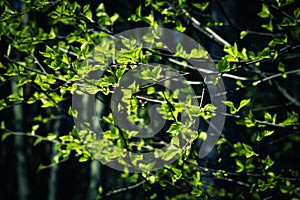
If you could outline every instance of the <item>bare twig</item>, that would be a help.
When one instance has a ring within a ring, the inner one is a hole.
[[[215,169],[202,166],[198,165],[197,166],[201,172],[202,171],[210,173],[215,176],[217,172],[222,172],[220,173],[225,174],[231,176],[239,176],[242,174],[235,172],[228,171],[221,169]],[[246,174],[247,176],[258,177],[273,178],[279,180],[300,181],[300,178],[296,177],[287,177],[275,176],[271,176],[261,173],[263,174],[255,173],[251,173],[247,172]],[[188,163],[196,165],[195,164],[195,163],[188,161],[187,161]]]
[[[296,19],[294,18],[283,10],[278,8],[278,7],[273,4],[269,6],[273,7],[272,8],[279,12],[286,17],[295,22],[296,22]]]
[[[189,21],[191,21],[193,27],[195,28],[208,37],[216,42],[222,46],[231,46],[226,40],[221,37],[211,29],[208,27],[204,26],[196,19],[192,16],[191,16],[187,10],[181,8],[177,8],[177,6],[173,5],[171,2],[167,1],[165,1],[171,9],[175,10],[176,12],[183,13],[187,19],[186,21],[189,25]]]
[[[205,86],[203,85],[201,97],[200,102],[199,108],[202,108],[203,100],[204,100]],[[204,77],[204,82],[206,82],[206,77]]]
[[[26,132],[14,131],[7,129],[5,129],[5,133],[6,132],[12,135],[19,136],[26,136],[30,137],[44,139],[42,140],[54,143],[59,143],[59,141],[57,140],[49,140],[45,137],[39,135],[27,133]]]
[[[262,107],[252,109],[252,112],[262,111],[266,111],[267,110],[279,108],[286,107],[292,105],[292,103],[291,102],[284,104],[274,105]]]
[[[133,185],[126,187],[114,190],[109,192],[104,195],[106,197],[110,196],[114,194],[120,193],[128,190],[131,190],[138,187],[144,183],[146,182],[146,180],[142,180],[144,181],[141,181]]]
[[[276,78],[282,77],[282,73],[279,73],[275,74],[269,77],[266,77],[257,81],[253,82],[243,87],[238,87],[231,90],[222,92],[220,93],[214,94],[214,96],[218,96],[227,94],[231,92],[240,90],[248,87],[245,87],[248,86],[257,86],[257,85],[262,83],[265,82],[269,81]],[[286,74],[297,74],[298,72],[298,70],[290,70],[292,71],[287,71]],[[295,105],[300,105],[300,103],[298,104],[298,102],[297,101],[293,100],[294,104],[296,102],[296,104]],[[264,75],[264,73],[260,71],[259,70],[260,74],[260,75]],[[287,99],[291,100],[290,98]]]
[[[255,86],[263,82],[265,82],[278,77],[282,77],[282,73],[278,73],[271,76],[267,77],[266,77],[260,80],[253,82],[252,85]],[[287,71],[286,73],[287,75],[290,74],[297,74],[299,70],[298,69],[296,70]]]
[[[275,85],[282,95],[292,103],[297,106],[300,107],[300,102],[295,98],[288,93],[286,89],[282,87],[277,83],[275,83]]]
[[[296,132],[286,135],[283,136],[275,140],[268,142],[268,144],[272,145],[273,144],[281,141],[286,139],[287,138],[294,136],[300,133],[300,131],[296,131]]]
[[[34,58],[35,61],[43,72],[44,74],[48,74],[39,61],[33,53],[29,55]]]

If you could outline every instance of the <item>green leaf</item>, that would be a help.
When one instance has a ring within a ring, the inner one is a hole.
[[[253,148],[252,147],[248,145],[243,143],[242,145],[244,149],[248,152],[254,151],[253,150]]]
[[[255,155],[256,156],[257,156],[259,155],[254,152],[252,147],[244,143],[242,145],[244,149],[246,152],[245,156],[247,157],[245,158],[249,158]]]
[[[267,5],[263,3],[262,6],[262,11],[257,14],[259,17],[264,18],[268,18],[270,15],[270,13],[268,5]]]
[[[239,55],[238,49],[236,41],[233,46],[225,46],[224,48],[224,52],[227,52],[228,54],[227,58],[228,62],[238,62],[238,53]]]
[[[273,23],[272,19],[269,19],[269,23],[267,24],[262,24],[261,27],[266,29],[270,31],[271,32],[273,32]]]
[[[184,32],[186,29],[186,27],[183,27],[183,26],[180,20],[176,20],[176,25],[175,29],[180,32]]]
[[[260,141],[264,138],[273,134],[274,132],[275,131],[264,130],[263,131],[258,133],[256,140],[256,141]]]
[[[73,141],[73,137],[70,135],[66,135],[64,136],[60,136],[59,138],[62,142],[63,143],[68,142],[72,142]]]
[[[141,4],[136,10],[136,14],[139,18],[141,15]]]
[[[20,76],[19,78],[18,76],[18,85],[19,87],[24,85],[32,81],[32,80],[26,77],[24,77]]]
[[[179,155],[180,155],[181,149],[174,146],[169,146],[171,147],[167,148],[166,152],[162,153],[164,154],[160,156],[161,158],[162,159],[166,161],[168,161]]]
[[[238,168],[237,167],[236,172],[240,173],[240,172],[244,171],[245,168],[243,164],[240,160],[236,159],[235,160],[236,164]]]
[[[113,129],[103,132],[104,137],[108,139],[118,139],[120,135],[119,130],[118,128],[113,128]]]
[[[38,166],[37,173],[46,168],[47,168],[45,165],[41,164]]]
[[[54,140],[57,138],[57,135],[53,133],[49,133],[47,136],[47,140],[51,140],[49,141]]]
[[[6,54],[8,58],[10,56],[11,50],[11,44],[9,44],[7,50],[7,54]]]
[[[176,133],[180,132],[182,126],[181,122],[174,122],[167,131],[169,133],[174,134],[178,134]]]
[[[248,57],[246,48],[243,48],[241,52],[239,53],[239,57],[244,60],[248,60]]]
[[[256,125],[256,122],[253,114],[251,110],[250,110],[246,119],[242,119],[235,122],[239,125],[245,125],[247,127],[252,127]]]
[[[213,113],[213,111],[214,111],[218,108],[212,104],[206,104],[203,109],[202,107],[200,110],[200,116],[201,116],[205,119],[209,119],[217,114]],[[198,110],[196,110],[196,114],[198,114],[198,112],[199,110],[197,106],[194,107]],[[193,115],[196,116],[197,116],[197,115]]]
[[[271,159],[269,155],[264,159],[262,160],[262,164],[266,165],[265,166],[264,169],[266,170],[272,166],[275,162]]]
[[[207,58],[208,54],[208,52],[203,49],[202,50],[200,46],[197,50],[197,48],[192,49],[190,55],[189,54],[190,58]]]
[[[251,99],[245,99],[241,101],[240,104],[239,108],[237,109],[239,110],[243,107],[244,107],[249,104],[249,103]]]
[[[155,166],[156,162],[154,161],[152,162],[150,162],[146,164],[142,163],[139,163],[138,167],[140,167],[138,168],[145,172],[147,172],[151,171],[151,169]]]
[[[216,65],[219,71],[221,72],[225,72],[230,70],[230,65],[226,58],[222,58],[217,64],[218,65]]]
[[[286,118],[283,122],[279,123],[279,125],[286,126],[294,125],[298,125],[299,124],[298,119],[298,113],[297,113],[293,111],[292,112],[292,113],[287,112],[287,120]]]
[[[195,181],[193,181],[196,186],[202,186],[201,179],[201,174],[198,170],[193,176],[193,180]]]
[[[89,84],[84,84],[85,86],[85,90],[90,94],[95,94],[99,92],[100,90],[101,92],[101,87],[100,89],[97,85]]]
[[[135,39],[129,39],[131,40],[126,39],[122,39],[122,44],[130,50],[133,50],[135,45],[136,45],[137,40]]]
[[[13,135],[11,133],[7,132],[5,133],[3,133],[1,137],[1,141],[4,141],[8,136]]]
[[[0,128],[0,130],[5,130],[5,121],[1,121]]]
[[[153,68],[152,72],[154,77],[157,79],[158,79],[160,74],[162,70],[161,66],[159,65],[157,65],[157,66]]]
[[[152,87],[148,87],[147,90],[147,95],[151,95],[151,94],[155,93],[155,87],[151,86]]]
[[[240,39],[244,39],[244,38],[248,33],[248,31],[241,31],[240,35]]]
[[[237,110],[234,105],[233,102],[229,101],[222,101],[224,104],[230,108],[230,112],[231,114],[235,114],[237,111]]]
[[[241,100],[239,107],[237,109],[234,105],[233,102],[229,101],[222,101],[224,104],[230,108],[230,113],[233,114],[237,113],[239,110],[249,104],[249,103],[251,99],[243,99],[245,100]]]
[[[91,158],[83,156],[79,158],[79,162],[85,162],[89,160]]]
[[[205,111],[215,111],[217,108],[215,105],[211,104],[206,104],[203,109]]]
[[[296,19],[298,19],[300,15],[300,7],[299,7],[295,10],[294,11],[294,15]]]
[[[15,94],[9,94],[11,95],[7,96],[7,99],[10,101],[16,101],[23,100],[23,98],[19,96],[20,95],[13,93]]]
[[[38,145],[39,143],[45,140],[45,138],[38,137],[38,139],[37,137],[33,145],[34,146]]]
[[[192,5],[197,8],[201,10],[202,11],[203,11],[208,7],[209,3],[210,2],[206,2],[202,3],[193,3]]]
[[[264,117],[265,121],[270,123],[274,123],[275,124],[276,123],[276,119],[277,115],[275,113],[273,117],[272,116],[270,113],[266,112],[265,111]]]
[[[36,131],[39,127],[41,125],[37,124],[32,126],[32,131]]]
[[[202,193],[204,193],[200,190],[196,188],[194,188],[191,193],[193,195],[197,197],[201,196]]]
[[[143,18],[144,21],[148,23],[151,27],[155,27],[156,25],[155,19],[153,15],[154,14],[149,14],[148,16],[144,17]]]
[[[111,113],[107,116],[103,116],[103,120],[108,123],[110,124],[114,124],[114,118],[112,113]]]
[[[45,100],[46,99],[41,99],[41,100],[43,103],[42,107],[41,105],[42,108],[53,107],[56,105],[54,102]]]
[[[287,78],[287,75],[285,71],[285,67],[284,63],[280,62],[278,64],[278,71],[281,72],[282,72],[282,76],[283,78]]]
[[[260,191],[264,191],[268,189],[269,188],[269,184],[266,184],[266,182],[260,179],[258,179],[258,186]]]
[[[184,51],[183,47],[179,42],[176,47],[176,55],[180,56],[180,54],[181,56]]]
[[[126,66],[120,66],[120,68],[118,68],[116,72],[116,76],[118,80],[119,81],[120,81],[122,77],[126,70]]]
[[[150,184],[154,184],[156,180],[156,177],[153,175],[147,178],[147,180],[148,180]]]
[[[0,102],[0,111],[5,108],[7,107],[7,105],[5,101],[5,99],[1,99]]]
[[[199,138],[203,141],[205,141],[207,138],[207,133],[202,131],[199,135]]]

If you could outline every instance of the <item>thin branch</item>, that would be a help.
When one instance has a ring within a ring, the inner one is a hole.
[[[58,50],[60,50],[66,53],[76,57],[80,57],[79,56],[77,53],[73,52],[61,47],[58,47]]]
[[[2,108],[2,110],[11,108],[15,106],[21,105],[26,103],[25,100],[21,100],[23,101],[15,101],[13,104],[7,105],[6,106]]]
[[[203,100],[204,100],[205,86],[203,86],[202,91],[200,102],[199,108],[202,108]],[[206,77],[204,77],[204,82],[206,82]]]
[[[231,90],[226,91],[215,94],[213,95],[216,96],[225,95],[232,92],[247,88],[247,86],[256,86],[259,84],[263,83],[267,81],[269,81],[276,78],[282,77],[282,73],[278,73],[276,74],[275,74],[269,77],[266,77],[262,79],[251,83],[246,85],[246,86],[242,87],[238,87]],[[290,70],[292,71],[287,71],[286,74],[297,74],[299,70]],[[300,103],[298,104],[298,103],[294,98],[293,102],[295,103],[296,101],[296,104],[294,105],[300,105]],[[259,70],[260,74],[260,75],[264,75],[264,73],[260,71]],[[290,97],[289,100],[291,100]]]
[[[300,44],[294,46],[290,45],[279,50],[279,55],[282,55],[289,52],[297,49],[300,48]]]
[[[49,140],[45,137],[39,135],[27,133],[26,132],[14,131],[7,129],[4,130],[4,131],[12,135],[19,136],[26,136],[31,137],[44,139],[42,140],[54,143],[61,143],[57,140]]]
[[[176,12],[183,13],[187,19],[186,22],[188,25],[190,21],[191,22],[193,27],[195,28],[202,33],[208,37],[222,46],[231,46],[226,40],[221,37],[211,29],[208,27],[202,25],[199,21],[189,14],[187,10],[180,8],[176,8],[171,2],[167,1],[165,1],[171,9],[175,10]]]
[[[177,189],[181,190],[181,187],[176,185],[172,182],[169,181],[165,179],[162,179],[162,181],[176,188]]]
[[[241,173],[234,172],[228,171],[221,169],[215,169],[202,166],[198,165],[196,166],[202,171],[210,173],[215,176],[216,174],[216,172],[222,172],[224,174],[234,176],[241,176]],[[273,178],[279,180],[299,181],[300,179],[300,178],[296,177],[286,177],[274,176],[270,176],[265,174],[251,173],[247,172],[246,174],[247,176],[258,177]],[[196,165],[195,163],[188,161],[188,163]]]
[[[171,80],[175,79],[177,77],[181,77],[185,75],[187,75],[190,73],[186,73],[184,74],[176,75],[168,77],[163,78],[153,82],[154,83],[150,83],[145,85],[140,86],[141,89],[144,89],[157,84],[164,81]]]
[[[272,8],[279,12],[286,17],[295,22],[296,22],[296,19],[294,18],[283,10],[278,8],[278,7],[273,4],[269,6],[273,7]]]
[[[145,100],[150,102],[157,103],[161,103],[159,104],[166,103],[167,103],[167,101],[154,99],[139,95],[134,96],[139,99]]]
[[[15,77],[10,77],[4,80],[4,81],[0,83],[0,87],[6,83],[6,82],[11,80]]]
[[[28,55],[30,55],[30,56],[34,58],[35,61],[43,72],[44,74],[48,74],[39,61],[33,53]]]
[[[296,135],[300,133],[300,131],[296,131],[298,132],[295,132],[291,134],[285,135],[275,140],[269,142],[267,143],[271,145],[278,142],[279,142],[288,138]]]
[[[282,77],[282,73],[278,73],[271,76],[267,77],[266,77],[260,80],[253,82],[252,85],[255,86],[263,82],[265,82],[278,77]],[[293,70],[289,71],[286,72],[287,76],[289,74],[297,74],[299,70],[298,68],[297,70]]]
[[[106,197],[111,196],[111,195],[123,192],[127,190],[131,190],[138,187],[147,181],[145,180],[142,181],[136,184],[126,187],[114,190],[109,192],[104,195]]]
[[[21,16],[25,14],[38,9],[44,7],[48,5],[52,6],[57,4],[58,3],[62,1],[63,0],[59,0],[55,1],[52,1],[44,3],[43,5],[35,6],[25,11],[18,13],[14,14],[16,15],[11,16],[11,18],[14,17]],[[0,21],[2,22],[7,20],[8,19],[3,19],[1,20]]]
[[[46,165],[44,166],[43,164],[42,169],[43,170],[49,168],[51,168],[58,165],[59,164],[60,164],[69,160],[69,157],[65,158],[64,158],[60,160],[56,163],[52,163],[48,165]]]
[[[229,78],[237,80],[241,80],[246,81],[251,80],[253,80],[246,77],[238,76],[226,73],[220,73],[219,71],[215,71],[207,69],[200,68],[187,64],[185,64],[179,61],[172,58],[167,59],[172,63],[179,65],[183,67],[187,67],[187,68],[195,70],[201,73],[203,73],[209,75],[218,75],[222,77]],[[211,84],[211,82],[206,82],[206,84]],[[252,62],[250,63],[249,61],[249,65],[253,63]],[[244,63],[247,65],[248,65],[248,63]]]
[[[272,33],[260,32],[256,31],[246,30],[248,33],[249,34],[258,35],[263,36],[267,36],[272,37],[275,35]]]
[[[276,124],[260,120],[254,119],[254,123],[255,122],[259,124],[271,126],[279,128],[284,128],[287,127],[279,124]],[[230,117],[232,117],[238,119],[242,119],[246,120],[250,118],[246,117],[243,117],[239,115],[235,115],[228,113],[224,113],[213,111],[210,112],[225,116]]]
[[[274,105],[262,107],[252,109],[252,112],[263,111],[274,109],[279,108],[286,107],[292,105],[292,103],[290,102],[285,104]]]
[[[300,102],[295,98],[288,93],[286,89],[282,87],[277,83],[275,83],[275,85],[282,95],[292,103],[298,107],[300,107]]]
[[[226,181],[231,183],[235,183],[235,184],[243,186],[249,188],[251,187],[251,185],[247,183],[241,181],[226,177],[213,177],[217,180],[221,180]]]
[[[229,25],[234,26],[232,27],[237,27],[231,22],[233,21],[231,21],[229,16],[225,10],[223,5],[220,4],[222,3],[218,0],[216,0],[216,4],[217,4],[222,13]]]
[[[38,74],[44,75],[48,75],[48,73],[43,71],[41,71],[31,68],[19,63],[20,62],[14,61],[16,60],[11,59],[5,55],[3,57],[10,61],[11,62],[12,62],[24,68],[25,70],[37,73]],[[55,76],[54,78],[57,80],[59,80],[67,83],[71,83],[71,82],[61,78]]]

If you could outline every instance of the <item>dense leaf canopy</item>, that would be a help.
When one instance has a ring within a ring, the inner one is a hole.
[[[300,72],[300,1],[288,0],[220,1],[185,0],[163,1],[154,0],[124,1],[20,0],[2,0],[0,4],[0,86],[1,182],[0,199],[218,199],[300,199],[300,147],[300,129],[298,116],[300,112],[299,78]]]

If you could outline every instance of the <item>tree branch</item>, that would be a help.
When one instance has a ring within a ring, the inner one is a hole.
[[[177,12],[182,13],[185,15],[186,19],[186,22],[188,25],[191,21],[193,27],[208,37],[222,46],[231,46],[226,40],[221,37],[211,29],[208,27],[204,26],[196,19],[188,13],[188,11],[182,8],[178,7],[174,5],[170,2],[169,1],[165,1],[171,9],[175,10]]]
[[[123,192],[127,190],[131,190],[138,187],[147,181],[145,180],[142,181],[136,184],[126,187],[114,190],[109,192],[104,195],[106,197],[111,196],[111,195]]]

